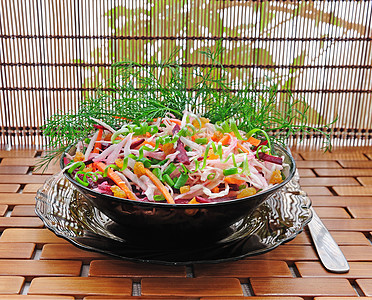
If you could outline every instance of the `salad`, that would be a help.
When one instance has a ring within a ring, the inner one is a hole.
[[[283,158],[275,155],[270,140],[265,131],[256,128],[247,133],[238,129],[236,120],[231,118],[219,124],[212,124],[207,118],[185,111],[181,120],[168,113],[164,118],[157,118],[147,122],[131,122],[122,117],[122,128],[114,128],[96,118],[95,133],[76,145],[75,155],[66,154],[64,161],[66,171],[79,183],[97,192],[117,197],[139,201],[189,204],[207,203],[248,197],[265,190],[283,181],[284,177],[282,171],[287,165],[283,162]]]

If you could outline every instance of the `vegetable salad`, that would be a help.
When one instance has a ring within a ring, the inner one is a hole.
[[[230,119],[218,124],[211,124],[208,119],[196,115],[190,112],[185,112],[181,121],[170,114],[163,118],[141,123],[132,123],[122,118],[123,124],[120,129],[115,129],[99,120],[94,119],[96,131],[93,135],[76,145],[76,152],[74,156],[66,155],[65,160],[66,170],[79,183],[100,193],[133,200],[150,202],[185,203],[195,204],[229,200],[251,196],[283,181],[283,158],[273,154],[270,140],[265,131],[256,128],[247,133],[238,130],[235,119]]]

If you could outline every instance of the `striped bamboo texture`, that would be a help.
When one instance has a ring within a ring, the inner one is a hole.
[[[179,48],[178,57],[184,61],[185,68],[202,66],[207,63],[198,51],[215,48],[220,39],[225,50],[220,59],[231,79],[245,84],[272,78],[279,86],[279,105],[283,105],[289,88],[295,98],[303,98],[310,106],[309,123],[320,126],[338,116],[338,120],[333,124],[335,144],[344,145],[370,145],[372,138],[372,89],[371,70],[372,66],[371,43],[372,1],[264,1],[140,0],[89,0],[85,1],[63,0],[41,0],[35,1],[5,0],[0,2],[0,140],[2,145],[15,145],[40,146],[48,143],[42,136],[41,127],[50,116],[59,111],[76,110],[81,99],[93,91],[110,74],[109,67],[112,63],[128,59],[144,64],[157,60],[168,58],[174,49]]]

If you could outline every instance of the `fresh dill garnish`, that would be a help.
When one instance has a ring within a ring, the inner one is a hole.
[[[61,112],[52,116],[43,127],[43,134],[50,139],[49,150],[36,167],[45,169],[49,163],[60,155],[71,145],[85,138],[94,131],[95,122],[92,118],[99,119],[117,130],[123,122],[143,122],[171,114],[178,118],[182,118],[184,110],[191,111],[209,119],[212,123],[219,124],[231,118],[235,119],[239,129],[248,132],[256,128],[270,132],[270,140],[283,144],[292,134],[316,132],[325,137],[325,149],[330,150],[330,133],[323,130],[329,128],[330,123],[318,129],[308,124],[307,115],[309,107],[303,100],[297,100],[289,93],[285,100],[278,100],[278,92],[277,85],[268,79],[266,84],[262,83],[249,84],[245,86],[229,81],[227,73],[219,61],[223,49],[219,46],[214,52],[209,50],[202,52],[210,62],[209,66],[202,68],[184,68],[182,63],[176,60],[174,51],[168,60],[148,65],[142,65],[129,61],[112,64],[113,77],[99,87],[94,97],[87,97],[82,100],[76,112]],[[194,78],[195,83],[191,85],[189,78]]]

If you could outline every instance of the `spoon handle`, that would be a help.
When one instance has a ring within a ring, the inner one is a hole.
[[[313,217],[308,226],[311,235],[316,249],[319,257],[323,265],[328,271],[336,273],[345,273],[349,271],[349,265],[346,259],[341,250],[327,229],[314,210],[312,208]]]

